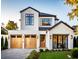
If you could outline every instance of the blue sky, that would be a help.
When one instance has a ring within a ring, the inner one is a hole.
[[[42,12],[52,14],[57,15],[58,18],[63,21],[67,23],[72,26],[77,24],[77,22],[75,18],[73,21],[70,21],[68,15],[67,17],[67,13],[71,11],[71,10],[68,5],[65,5],[64,2],[66,1],[62,0],[2,0],[1,3],[1,10],[2,14],[1,12],[2,20],[0,21],[6,24],[8,21],[9,20],[11,20],[17,22],[19,26],[20,12],[19,11],[23,9],[28,7],[29,6],[30,6]]]

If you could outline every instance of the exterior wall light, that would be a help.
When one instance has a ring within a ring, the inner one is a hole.
[[[73,39],[73,35],[71,35],[71,39]]]

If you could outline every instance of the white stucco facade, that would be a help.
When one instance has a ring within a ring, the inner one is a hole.
[[[11,40],[10,42],[11,38],[11,35],[20,35],[18,34],[22,35],[22,47],[24,50],[24,38],[25,40],[24,36],[27,35],[31,35],[35,34],[36,35],[37,43],[36,47],[37,45],[36,49],[40,49],[40,39],[41,41],[40,36],[42,34],[46,35],[45,36],[45,42],[46,40],[45,44],[45,48],[49,49],[49,50],[53,49],[53,40],[52,42],[53,38],[52,39],[51,35],[56,34],[67,34],[68,36],[68,49],[72,49],[73,47],[73,39],[74,33],[72,29],[65,25],[66,24],[61,23],[50,30],[49,29],[44,31],[40,30],[39,31],[39,27],[53,27],[54,26],[56,22],[55,23],[55,18],[51,16],[52,17],[39,17],[39,12],[35,10],[31,9],[33,8],[29,8],[27,9],[22,12],[21,13],[21,21],[20,19],[21,25],[21,29],[19,30],[9,30],[8,33],[9,38],[8,36],[9,39],[8,40],[8,45],[9,43],[8,48],[12,48],[10,46]],[[25,14],[34,14],[34,25],[25,25]],[[40,18],[52,18],[51,26],[43,26],[39,25],[41,24]]]

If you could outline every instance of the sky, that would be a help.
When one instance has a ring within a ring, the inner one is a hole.
[[[19,22],[20,16],[20,10],[24,9],[30,6],[40,11],[41,12],[52,14],[57,16],[58,19],[63,21],[70,25],[71,26],[78,24],[77,23],[76,17],[75,19],[70,21],[69,17],[67,16],[68,12],[71,12],[71,7],[70,9],[71,6],[64,4],[65,2],[65,0],[1,0],[1,23],[7,24],[8,20],[13,20],[11,21],[17,22],[19,28],[20,26],[20,20]]]

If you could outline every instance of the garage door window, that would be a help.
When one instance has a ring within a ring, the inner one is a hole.
[[[36,38],[36,35],[31,35],[32,38]]]
[[[26,38],[30,37],[30,35],[25,35],[25,39]]]
[[[15,38],[16,36],[15,35],[11,35],[11,38]]]
[[[21,35],[17,35],[17,38],[21,38],[22,36]]]

